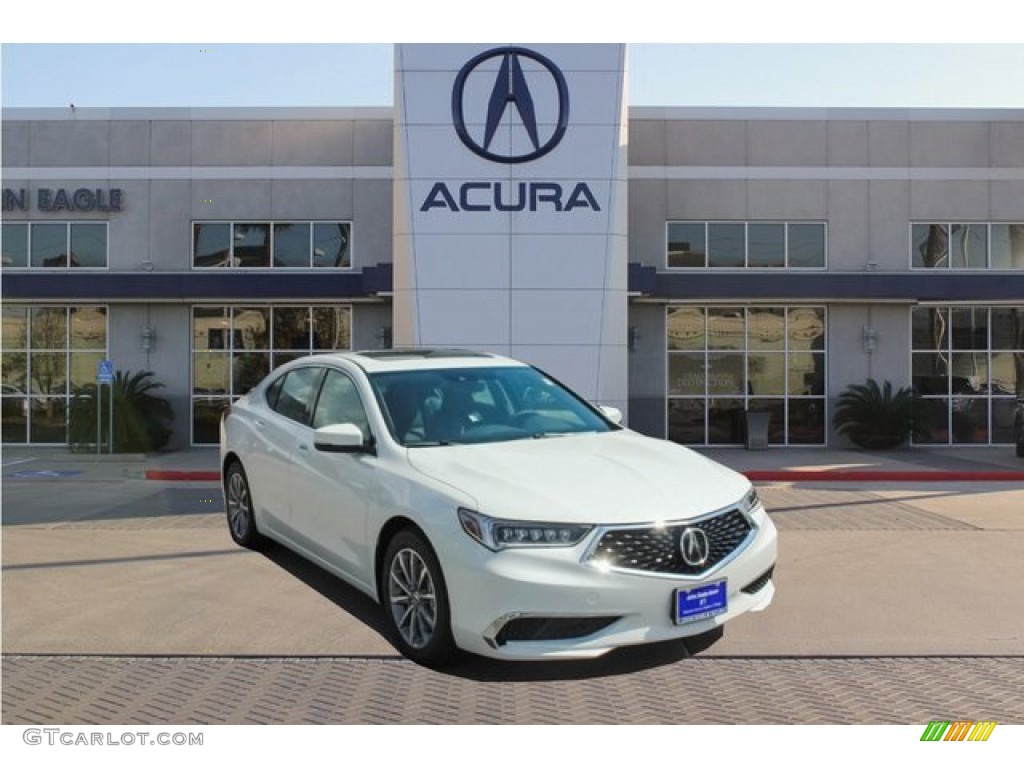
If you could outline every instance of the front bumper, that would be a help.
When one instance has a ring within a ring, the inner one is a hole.
[[[457,556],[443,559],[452,611],[452,629],[455,641],[461,648],[487,657],[510,659],[560,659],[597,657],[617,647],[677,639],[704,633],[746,612],[764,610],[774,597],[774,583],[764,576],[774,567],[777,555],[777,531],[762,506],[758,505],[751,516],[756,531],[739,552],[721,566],[699,577],[602,570],[583,560],[595,533],[571,549],[514,549],[493,553],[467,539],[459,543]],[[727,581],[727,612],[682,626],[674,624],[671,614],[675,589],[689,589],[723,580]],[[530,634],[509,628],[540,627],[546,618],[557,620],[547,623],[546,637],[586,631],[586,635],[539,640],[519,639]]]

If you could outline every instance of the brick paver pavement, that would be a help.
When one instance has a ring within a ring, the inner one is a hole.
[[[937,719],[964,718],[1024,724],[1024,657],[968,658],[682,658],[673,661],[646,655],[641,663],[626,653],[611,661],[592,664],[504,664],[472,659],[443,674],[398,658],[268,658],[8,656],[3,659],[3,724],[367,724],[915,724]]]

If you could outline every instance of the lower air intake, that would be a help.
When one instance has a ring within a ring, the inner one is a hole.
[[[545,617],[525,617],[513,619],[504,625],[495,638],[496,645],[502,646],[509,642],[524,641],[542,641],[574,639],[588,636],[609,626],[620,618],[615,615],[610,617],[569,617],[565,618]]]

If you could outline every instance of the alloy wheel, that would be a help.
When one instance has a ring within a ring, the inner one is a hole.
[[[416,551],[410,548],[405,548],[398,551],[392,559],[388,576],[388,595],[394,624],[405,642],[414,649],[421,649],[427,646],[432,640],[437,622],[437,598],[434,582],[428,565]]]

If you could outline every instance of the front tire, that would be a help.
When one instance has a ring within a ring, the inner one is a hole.
[[[449,604],[443,574],[438,560],[432,548],[420,534],[410,528],[399,532],[389,543],[383,562],[382,585],[381,593],[387,624],[396,646],[407,658],[429,667],[439,667],[451,662],[458,653],[451,633]]]
[[[259,549],[266,542],[256,528],[253,499],[245,472],[240,463],[236,461],[229,466],[224,478],[224,489],[228,527],[231,536],[236,544],[251,549]]]

